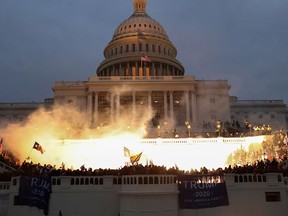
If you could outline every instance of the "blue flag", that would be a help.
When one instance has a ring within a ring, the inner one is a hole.
[[[19,196],[19,204],[37,207],[44,210],[44,214],[46,215],[48,214],[49,202],[51,190],[51,177],[33,177],[22,176],[20,177]]]
[[[178,182],[179,196],[179,209],[190,209],[211,208],[213,207],[229,205],[228,195],[227,193],[226,184],[224,180],[223,176],[203,175],[184,175],[178,177],[179,183]]]

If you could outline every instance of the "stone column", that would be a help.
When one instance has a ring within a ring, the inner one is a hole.
[[[168,112],[167,97],[167,91],[162,92],[164,93],[164,120],[167,121],[168,117]]]
[[[98,92],[95,92],[95,97],[94,112],[94,123],[97,122],[98,122]]]
[[[117,120],[120,115],[120,96],[118,93],[116,96],[116,118]]]
[[[112,123],[114,120],[114,95],[115,94],[111,93],[110,110],[111,110],[110,115],[110,122]]]
[[[170,91],[170,118],[174,118],[174,104],[173,93],[174,92]]]
[[[120,62],[119,67],[119,75],[122,76],[123,76],[122,66]]]
[[[195,92],[191,92],[191,97],[192,113],[192,119],[193,123],[197,123],[198,121],[197,114],[198,116],[197,107],[197,101]]]
[[[190,109],[189,102],[189,91],[185,91],[185,96],[186,110],[186,119],[189,123],[191,121],[190,118],[190,111],[189,107]]]
[[[131,76],[131,74],[130,63],[128,61],[127,66],[127,76]]]
[[[135,71],[136,74],[134,75],[139,76],[139,69],[138,62],[135,63],[135,67],[136,73]]]
[[[153,76],[157,75],[155,73],[155,64],[156,63],[152,62],[152,70],[150,75]]]
[[[90,91],[88,94],[87,102],[87,106],[86,111],[87,109],[88,120],[89,118],[91,122],[92,120],[92,94]]]

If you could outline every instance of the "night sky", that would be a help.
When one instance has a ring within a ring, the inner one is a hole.
[[[164,27],[172,43],[177,47],[178,53],[177,59],[181,61],[186,71],[186,75],[194,75],[197,80],[227,80],[231,86],[230,95],[235,96],[242,100],[282,99],[288,104],[288,0],[147,0],[147,13]],[[53,97],[52,87],[55,81],[87,81],[89,76],[94,76],[99,63],[104,60],[103,51],[105,47],[112,38],[115,28],[133,13],[132,0],[0,0],[0,72],[1,76],[0,97],[0,102],[41,102],[46,98]]]

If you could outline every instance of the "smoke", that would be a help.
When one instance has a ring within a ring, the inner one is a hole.
[[[20,161],[24,161],[27,157],[31,157],[34,162],[54,164],[61,164],[63,161],[63,154],[65,153],[59,150],[63,144],[64,140],[71,139],[80,139],[84,140],[95,139],[102,139],[126,135],[126,137],[143,138],[146,133],[146,128],[147,122],[153,117],[153,112],[148,109],[141,109],[141,118],[137,119],[137,124],[133,124],[131,117],[131,110],[127,110],[125,114],[123,113],[114,120],[111,124],[94,127],[91,127],[91,120],[86,112],[81,111],[69,104],[67,105],[56,105],[51,109],[46,109],[42,108],[30,114],[25,122],[9,124],[7,127],[0,129],[0,135],[4,138],[3,149],[11,151]],[[33,149],[33,145],[36,141],[42,146],[45,151],[43,155],[39,152]]]

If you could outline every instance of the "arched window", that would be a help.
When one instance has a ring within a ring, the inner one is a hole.
[[[149,52],[149,44],[147,42],[146,47],[146,52]]]
[[[132,44],[132,52],[135,52],[136,51],[136,47],[135,44]]]
[[[138,177],[138,184],[143,184],[143,182],[142,177]]]
[[[154,177],[154,184],[159,184],[159,181],[158,177]]]

